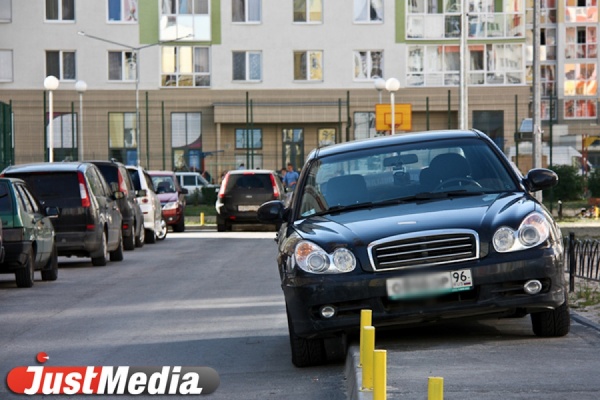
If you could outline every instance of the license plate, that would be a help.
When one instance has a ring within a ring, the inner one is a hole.
[[[259,207],[260,206],[254,205],[239,205],[238,207],[238,211],[244,212],[253,211],[257,211]]]
[[[429,297],[449,293],[470,290],[474,287],[470,268],[452,271],[414,275],[398,278],[392,278],[387,280],[386,284],[388,297],[393,300],[410,298]]]

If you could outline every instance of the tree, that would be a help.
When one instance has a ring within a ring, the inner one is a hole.
[[[559,178],[558,184],[553,189],[553,198],[558,200],[567,201],[579,200],[583,198],[585,185],[584,177],[578,174],[579,169],[575,167],[566,165],[556,165],[551,168],[558,176]],[[544,191],[544,197],[548,196],[550,191]]]

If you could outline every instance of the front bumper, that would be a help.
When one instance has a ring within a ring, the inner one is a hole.
[[[497,317],[512,315],[518,312],[527,313],[559,307],[566,299],[566,288],[561,259],[550,249],[546,249],[540,257],[532,257],[525,260],[513,260],[502,263],[490,263],[483,259],[467,263],[453,264],[437,271],[471,268],[474,286],[471,290],[418,299],[392,300],[387,296],[386,280],[400,275],[396,272],[379,273],[360,271],[337,275],[285,275],[282,284],[287,306],[297,335],[305,337],[324,337],[341,332],[353,333],[360,329],[360,310],[372,309],[373,326],[406,326],[440,322],[451,319]],[[535,278],[543,283],[543,287],[540,293],[533,295],[526,294],[523,288],[524,282]],[[319,311],[323,305],[332,305],[336,311],[336,315],[328,319],[321,316]]]
[[[162,209],[162,214],[163,218],[167,224],[168,225],[175,225],[180,222],[181,219],[184,218],[183,209],[179,207],[175,209],[170,209],[168,210]]]

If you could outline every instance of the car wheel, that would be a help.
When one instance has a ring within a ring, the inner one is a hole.
[[[568,303],[566,299],[563,304],[555,309],[533,313],[531,315],[531,319],[533,331],[536,336],[545,337],[559,337],[567,335],[570,330],[570,315]]]
[[[185,230],[185,219],[183,215],[182,215],[180,220],[177,224],[173,225],[173,228],[174,232],[184,232]]]
[[[292,362],[295,366],[300,368],[325,364],[327,360],[324,342],[324,339],[308,339],[297,336],[294,330],[293,324],[286,307],[286,309],[292,357]]]
[[[110,261],[121,261],[124,259],[123,250],[123,238],[122,233],[121,233],[117,247],[115,250],[110,252]]]
[[[123,236],[123,246],[124,250],[129,250],[127,251],[134,250],[135,248],[135,221],[134,221],[130,229],[131,229],[131,234],[128,236]]]
[[[156,234],[153,230],[147,229],[145,233],[145,242],[149,244],[153,244],[156,243]]]
[[[102,251],[100,256],[98,257],[92,257],[91,261],[93,266],[104,266],[107,264],[108,258],[108,247],[107,243],[106,234],[104,231],[102,234],[102,238],[101,249]]]
[[[57,253],[56,244],[54,244],[52,252],[49,259],[47,263],[44,267],[41,272],[41,276],[43,281],[56,281],[58,274],[58,258]]]
[[[16,283],[17,287],[24,288],[28,288],[33,286],[34,282],[34,254],[33,249],[30,249],[27,255],[24,267],[19,269],[15,273]]]
[[[135,237],[135,246],[139,248],[143,247],[145,243],[145,237],[146,229],[142,226],[140,229],[139,233],[140,234]]]
[[[226,230],[226,228],[224,224],[217,224],[217,231],[220,232],[225,232]]]
[[[162,219],[160,224],[161,228],[159,232],[156,235],[156,239],[160,240],[164,240],[166,238],[168,231],[168,227],[165,220],[163,219]]]

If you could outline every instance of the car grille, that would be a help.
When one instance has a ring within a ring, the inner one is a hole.
[[[376,241],[369,245],[369,255],[372,267],[376,271],[380,271],[415,268],[460,262],[479,258],[479,242],[477,233],[470,230],[445,230],[443,231],[429,231],[391,237]]]

